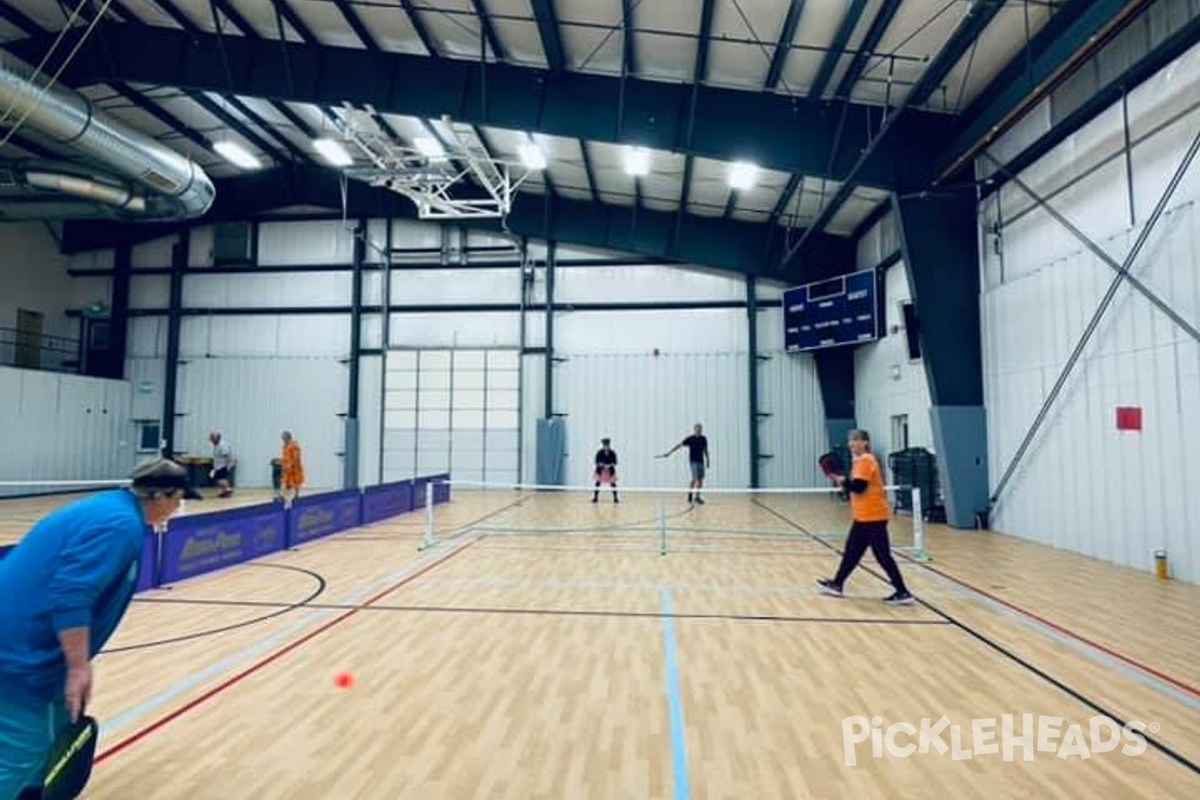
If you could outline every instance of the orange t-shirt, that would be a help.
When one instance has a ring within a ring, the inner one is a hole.
[[[854,521],[867,522],[887,521],[890,516],[890,509],[884,492],[881,469],[875,457],[868,452],[854,458],[850,479],[859,479],[867,481],[867,490],[862,493],[850,493],[852,513]]]

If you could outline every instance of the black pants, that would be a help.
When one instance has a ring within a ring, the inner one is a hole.
[[[834,579],[835,584],[842,586],[849,576],[859,564],[868,547],[872,550],[874,556],[898,592],[908,593],[897,565],[891,553],[886,521],[872,522],[863,522],[855,521],[850,530],[848,539],[838,571]]]

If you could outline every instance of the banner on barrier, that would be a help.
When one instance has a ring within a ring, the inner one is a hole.
[[[333,534],[362,524],[362,495],[357,489],[303,497],[296,501],[288,513],[288,545],[294,545]]]
[[[158,547],[159,535],[151,529],[147,529],[144,538],[142,552],[140,559],[138,580],[134,592],[140,592],[155,587],[158,562]]]
[[[171,583],[186,578],[224,568],[284,549],[286,532],[285,514],[281,506],[273,504],[179,519],[172,523],[163,541],[161,584]]]
[[[449,481],[451,477],[449,473],[430,476],[429,480],[435,482],[434,491],[434,503],[439,504],[449,502],[450,498],[451,488]]]
[[[368,524],[410,512],[418,507],[423,507],[423,503],[417,500],[414,490],[415,481],[403,481],[399,482],[369,487],[362,492],[362,524]]]

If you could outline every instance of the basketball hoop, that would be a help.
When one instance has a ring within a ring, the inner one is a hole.
[[[420,220],[502,219],[510,213],[515,192],[532,172],[520,164],[492,157],[472,125],[455,123],[446,116],[440,122],[440,154],[398,144],[376,127],[367,113],[347,106],[338,133],[370,162],[370,166],[346,168],[345,176],[404,195],[416,205]],[[463,193],[464,184],[475,190]]]

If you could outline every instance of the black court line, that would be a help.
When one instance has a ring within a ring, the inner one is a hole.
[[[313,603],[327,588],[326,579],[321,574],[309,569],[283,564],[248,562],[234,566],[281,569],[302,573],[314,578],[317,583],[316,589],[302,600],[288,603],[274,602],[255,603],[248,601],[221,601],[222,605],[276,609],[270,613],[229,625],[200,631],[175,637],[102,650],[99,654],[111,654],[146,649],[185,642],[249,627],[302,608],[342,608],[349,609],[354,607],[348,606],[323,605]],[[183,599],[136,597],[131,601],[140,603],[197,602]],[[522,503],[522,499],[481,517],[470,524],[476,524]],[[463,528],[446,538],[445,542],[456,538],[470,528]],[[165,586],[159,588],[168,589],[173,587]]]
[[[640,612],[634,611],[534,608],[454,606],[395,605],[374,605],[307,603],[306,608],[317,610],[345,610],[466,614],[481,614],[545,616],[563,616],[659,619],[663,618],[730,621],[799,622],[837,624],[912,625],[947,626],[951,623],[941,619],[931,619],[828,617],[812,617],[788,615],[683,613],[665,614],[655,611]],[[266,607],[279,608],[285,604],[266,601],[247,601],[165,598],[145,598],[140,602],[170,604],[236,607]]]
[[[650,552],[659,553],[659,547],[648,542],[642,547],[631,546],[625,547],[599,545],[591,547],[546,545],[542,546],[514,544],[499,541],[500,539],[519,534],[490,534],[483,548],[489,550],[535,551],[544,552],[584,552],[595,555],[603,554],[628,553],[634,554]],[[749,550],[700,547],[692,548],[677,548],[669,551],[669,555],[739,555],[784,558],[807,558],[818,557],[827,558],[828,554],[812,548],[791,551],[771,550]]]
[[[1109,718],[1124,728],[1128,722],[1064,682],[1054,677],[1043,670],[977,630],[927,601],[918,597],[917,602],[955,627],[996,652],[1004,656],[1093,710]],[[1139,733],[1148,744],[1195,773],[1200,774],[1200,765],[1174,750],[1144,730]],[[802,532],[813,536],[811,532],[782,513],[763,504],[756,498],[753,502]],[[885,576],[862,564],[862,570],[883,583],[891,585]],[[840,556],[842,551],[813,535],[814,539],[821,542]]]
[[[327,586],[326,578],[314,571],[289,565],[262,563],[264,564],[248,563],[241,566],[288,570],[307,575],[315,580],[316,586],[308,596],[297,602],[272,604],[273,612],[225,626],[203,630],[184,635],[106,649],[101,651],[103,655],[146,649],[193,640],[248,627],[283,615],[297,609],[311,606],[312,602],[323,594]],[[135,598],[134,602],[146,602],[149,598]]]

